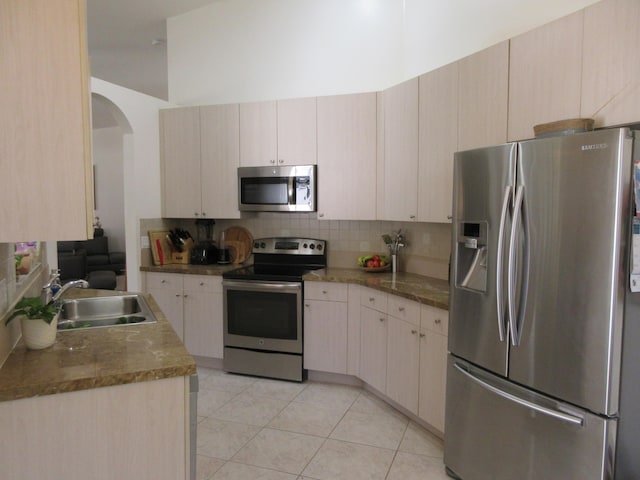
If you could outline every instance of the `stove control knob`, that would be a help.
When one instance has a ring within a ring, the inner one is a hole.
[[[304,249],[308,248],[308,244],[306,243],[304,243],[303,246]]]
[[[311,250],[315,249],[315,245],[314,244],[310,244],[309,247]]]
[[[260,248],[266,248],[266,244],[265,242],[261,242],[260,244]]]
[[[259,242],[254,242],[254,245],[253,245],[255,249],[258,249],[260,246]]]
[[[317,248],[320,252],[323,248],[322,244],[318,244],[317,247]]]

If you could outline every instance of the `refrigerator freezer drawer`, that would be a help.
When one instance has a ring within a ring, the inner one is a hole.
[[[616,420],[601,417],[532,392],[486,372],[450,355],[448,365],[445,452],[444,460],[447,467],[463,480],[535,480],[557,478],[565,480],[601,480],[613,478],[613,455],[615,444]]]

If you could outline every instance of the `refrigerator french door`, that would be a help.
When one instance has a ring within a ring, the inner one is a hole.
[[[613,479],[619,414],[623,327],[628,280],[633,134],[626,128],[575,135],[546,138],[457,153],[454,160],[453,230],[447,398],[445,433],[445,463],[450,472],[464,479]]]

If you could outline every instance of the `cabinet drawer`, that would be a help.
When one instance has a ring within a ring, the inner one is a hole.
[[[146,275],[147,290],[167,289],[168,290],[178,290],[182,293],[183,285],[183,276],[180,274],[171,274],[147,272]]]
[[[448,311],[425,305],[421,305],[421,327],[434,332],[444,335],[448,335]]]
[[[420,304],[414,301],[393,295],[388,295],[388,308],[387,310],[388,314],[396,318],[401,319],[414,325],[420,327]]]
[[[343,302],[347,302],[348,298],[348,284],[328,282],[315,282],[305,282],[304,287],[304,298],[312,300],[322,300]]]
[[[372,289],[367,288],[362,290],[361,295],[361,305],[374,309],[380,312],[387,313],[387,307],[388,295],[385,293],[377,291]]]
[[[184,275],[184,290],[187,291],[197,292],[222,293],[222,277],[211,275]]]

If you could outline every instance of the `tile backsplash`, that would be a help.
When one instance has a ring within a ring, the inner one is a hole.
[[[451,225],[414,222],[318,220],[315,214],[296,213],[292,214],[274,213],[258,213],[245,216],[241,219],[229,220],[216,220],[214,235],[219,242],[220,235],[227,227],[238,225],[247,228],[255,238],[275,236],[298,236],[328,240],[328,263],[330,267],[355,268],[357,257],[367,253],[388,253],[381,236],[401,229],[406,241],[399,254],[399,270],[444,279],[448,278],[451,236]],[[140,225],[142,233],[156,229],[180,227],[186,229],[196,238],[195,220],[173,219],[142,219]],[[148,250],[142,254],[143,264],[151,258]]]

